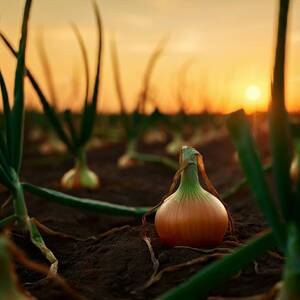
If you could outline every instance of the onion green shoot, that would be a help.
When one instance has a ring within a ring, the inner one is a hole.
[[[50,274],[56,274],[58,266],[58,262],[51,250],[47,248],[36,224],[29,214],[24,195],[24,190],[48,200],[61,204],[102,213],[118,215],[141,216],[147,211],[147,208],[135,208],[88,199],[83,199],[71,196],[48,189],[45,189],[26,183],[20,181],[20,173],[22,161],[24,128],[24,88],[25,66],[25,56],[27,40],[28,24],[32,0],[26,0],[24,11],[22,26],[22,32],[17,55],[17,64],[15,77],[14,96],[12,108],[10,105],[6,85],[1,72],[0,73],[0,85],[4,110],[5,126],[0,135],[0,182],[9,191],[13,201],[13,214],[0,219],[0,228],[13,224],[18,231],[30,239],[32,243],[36,246],[50,263]],[[92,104],[88,104],[89,110]],[[87,113],[92,114],[91,110]]]
[[[186,80],[187,74],[191,66],[192,66],[193,60],[190,59],[183,63],[183,64],[180,68],[178,75],[177,92],[177,100],[179,107],[179,114],[180,120],[175,120],[174,124],[168,124],[172,128],[173,136],[172,141],[166,145],[166,150],[169,154],[176,155],[179,153],[183,145],[188,144],[184,139],[183,135],[184,135],[183,131],[184,127],[188,120],[187,113],[187,104],[185,92],[186,90]]]
[[[118,165],[121,167],[128,167],[138,161],[161,164],[167,166],[173,170],[177,170],[178,166],[176,162],[168,158],[157,155],[140,153],[138,150],[138,145],[140,137],[145,133],[146,129],[158,119],[162,117],[161,113],[156,109],[148,116],[146,113],[146,106],[150,100],[153,102],[149,95],[150,93],[150,81],[155,65],[162,54],[165,46],[166,41],[164,38],[156,47],[150,56],[145,72],[141,91],[135,108],[132,114],[129,114],[126,109],[124,93],[122,88],[119,61],[116,44],[115,45],[114,39],[111,44],[111,55],[113,68],[114,80],[120,106],[122,121],[126,136],[126,143],[127,141],[126,151],[118,161]]]
[[[44,35],[41,31],[37,40],[37,44],[38,56],[40,60],[42,66],[42,70],[44,74],[44,79],[45,77],[50,101],[52,105],[54,110],[57,111],[58,109],[58,98],[55,86],[53,77],[53,73],[50,65],[49,60],[44,42]],[[46,139],[40,146],[39,149],[41,153],[47,155],[57,153],[65,153],[67,149],[64,143],[58,138],[56,133],[50,128],[47,128]]]
[[[76,27],[73,27],[80,47],[84,62],[85,67],[86,85],[86,89],[82,117],[79,130],[76,130],[76,128],[73,115],[70,110],[65,110],[64,115],[65,127],[63,126],[55,107],[47,98],[40,87],[37,81],[34,77],[31,71],[26,68],[26,73],[43,106],[44,112],[56,133],[58,138],[64,143],[70,154],[74,157],[75,163],[75,167],[64,175],[61,182],[64,188],[69,189],[80,188],[82,187],[92,189],[98,188],[100,183],[97,175],[88,168],[86,157],[86,148],[88,143],[91,138],[96,116],[99,88],[101,62],[102,44],[102,29],[100,15],[96,2],[93,2],[95,15],[97,20],[98,42],[96,70],[93,91],[90,102],[88,93],[89,89],[89,81],[87,53],[84,43],[79,31]],[[17,53],[5,35],[1,33],[1,37],[8,49],[17,57]]]

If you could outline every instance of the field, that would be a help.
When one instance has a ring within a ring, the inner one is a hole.
[[[190,249],[169,247],[160,241],[154,229],[153,220],[149,220],[148,227],[156,256],[160,264],[159,270],[200,258],[204,260],[188,266],[184,266],[176,270],[164,273],[160,280],[143,290],[139,291],[148,281],[153,271],[150,255],[146,244],[142,239],[141,218],[108,216],[90,213],[48,202],[38,197],[28,195],[28,205],[31,212],[39,221],[50,228],[76,237],[78,240],[65,239],[58,237],[45,235],[46,244],[56,255],[60,263],[59,270],[73,287],[89,299],[113,299],[152,299],[180,283],[215,259],[211,254],[221,252],[216,249],[209,254]],[[125,145],[119,142],[108,142],[100,148],[88,151],[88,160],[92,169],[100,176],[103,185],[98,191],[81,190],[74,192],[73,195],[133,206],[155,206],[169,188],[174,172],[163,166],[147,164],[131,167],[123,170],[117,167],[117,160],[125,149]],[[280,253],[270,252],[243,270],[233,278],[211,293],[211,296],[248,296],[268,291],[280,278],[283,259]],[[222,193],[226,191],[242,178],[243,174],[238,164],[234,159],[234,147],[224,126],[221,136],[217,136],[210,141],[196,147],[203,154],[208,174],[218,190]],[[219,248],[234,249],[266,228],[266,223],[256,207],[251,193],[246,186],[226,201],[234,222],[234,233],[226,235],[224,241]],[[29,142],[27,136],[25,144],[24,163],[22,173],[25,181],[29,178],[31,183],[44,187],[61,190],[58,179],[72,166],[72,160],[64,155],[51,155],[46,157],[38,153],[38,147],[41,142]],[[48,281],[36,282],[44,277],[18,266],[17,271],[23,283],[34,282],[25,287],[39,299],[67,299],[63,291]],[[15,236],[16,243],[25,250],[32,259],[45,263],[37,250],[21,237]],[[141,148],[144,152],[165,155],[167,139],[164,143],[142,144]],[[265,163],[270,156],[266,139],[267,132],[259,132],[258,138]],[[106,129],[99,123],[100,133]]]
[[[97,1],[91,1],[96,25],[96,60],[91,72],[89,62],[89,51],[79,28],[73,24],[72,28],[81,53],[85,83],[81,109],[76,111],[72,106],[59,109],[60,100],[55,87],[46,45],[40,39],[38,55],[44,70],[48,92],[44,90],[39,77],[27,62],[32,0],[25,0],[18,47],[14,46],[8,35],[0,30],[1,43],[16,61],[13,96],[6,75],[0,69],[0,86],[3,110],[0,122],[0,300],[95,299],[119,300],[132,299],[180,300],[300,300],[300,123],[298,114],[288,110],[285,91],[286,81],[285,65],[289,10],[289,0],[279,0],[273,73],[270,82],[270,100],[264,112],[258,112],[256,104],[262,96],[258,86],[249,84],[244,93],[255,109],[252,114],[246,113],[246,105],[228,113],[218,113],[210,111],[212,99],[203,98],[203,112],[196,114],[191,113],[192,103],[185,93],[185,79],[192,60],[184,62],[178,76],[183,81],[177,85],[177,96],[172,100],[178,104],[177,114],[164,112],[159,105],[161,99],[152,87],[151,78],[168,42],[167,38],[160,39],[148,58],[132,111],[128,109],[122,83],[122,68],[116,40],[112,36],[110,45],[111,71],[119,109],[114,115],[99,110],[104,39],[102,17]],[[26,101],[29,96],[26,83],[30,84],[42,110],[30,109]]]

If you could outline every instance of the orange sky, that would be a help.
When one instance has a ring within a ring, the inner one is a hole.
[[[111,65],[109,54],[109,42],[111,34],[115,34],[118,45],[121,66],[123,87],[126,95],[126,104],[129,109],[133,109],[141,84],[142,74],[151,51],[162,37],[169,36],[167,47],[155,70],[151,86],[158,99],[158,104],[163,112],[175,112],[178,107],[176,98],[178,74],[179,69],[189,58],[193,61],[187,75],[185,94],[187,107],[190,112],[202,111],[204,99],[209,99],[209,108],[213,111],[227,112],[231,110],[243,107],[249,112],[266,108],[269,92],[270,78],[273,56],[273,40],[277,13],[276,0],[264,0],[241,1],[233,0],[188,0],[103,0],[98,2],[101,9],[105,32],[102,77],[101,98],[99,102],[99,110],[107,112],[118,112],[118,104],[112,80]],[[84,77],[80,53],[70,26],[70,22],[76,23],[83,35],[89,51],[90,62],[94,62],[96,42],[95,21],[89,0],[33,0],[30,24],[29,45],[27,55],[27,63],[45,88],[45,81],[36,52],[36,41],[41,29],[43,30],[51,65],[55,75],[54,79],[60,102],[60,108],[79,107],[82,102]],[[289,110],[296,110],[300,108],[298,101],[300,93],[300,1],[292,1],[287,66],[287,96]],[[16,45],[18,38],[23,4],[25,0],[0,0],[0,27]],[[0,67],[3,72],[10,90],[12,92],[15,62],[1,42],[0,47]],[[261,91],[261,97],[256,101],[249,100],[245,95],[247,86],[256,85]],[[27,97],[27,104],[36,106],[38,102],[29,84],[26,89]],[[77,88],[73,87],[77,81]]]

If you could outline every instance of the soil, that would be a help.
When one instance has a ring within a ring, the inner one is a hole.
[[[44,235],[45,242],[59,260],[59,272],[73,288],[88,299],[118,300],[133,299],[153,299],[187,279],[213,260],[192,265],[173,272],[165,273],[159,281],[142,291],[138,289],[143,287],[152,274],[152,263],[146,243],[141,239],[142,233],[141,220],[127,217],[108,216],[82,211],[52,203],[30,194],[26,194],[30,214],[52,229],[84,239],[93,236],[99,238],[82,241],[70,240]],[[132,206],[152,206],[158,203],[164,194],[168,191],[174,172],[162,166],[145,164],[120,171],[115,164],[124,151],[126,145],[119,143],[111,143],[88,153],[89,166],[101,177],[101,188],[96,191],[81,190],[70,193],[79,196]],[[280,256],[268,253],[246,268],[242,272],[213,291],[211,295],[222,296],[248,296],[267,291],[280,279],[281,274],[282,260]],[[220,193],[224,192],[242,177],[242,172],[233,158],[234,148],[227,134],[198,147],[204,157],[208,175]],[[37,152],[38,145],[26,141],[22,174],[25,181],[44,187],[60,190],[59,181],[63,174],[72,167],[72,159],[57,155],[43,157]],[[243,243],[266,228],[266,224],[257,209],[251,192],[246,187],[227,201],[235,226],[234,233],[226,236],[222,246],[233,248],[239,243]],[[36,298],[44,300],[72,299],[50,280],[38,281],[42,276],[17,264],[17,272],[21,282]],[[158,238],[153,226],[153,222],[150,218],[148,226],[153,248],[160,263],[160,269],[190,260],[205,255],[191,249],[183,248],[171,248],[163,244]],[[33,246],[17,235],[15,240],[33,260],[46,263]],[[141,145],[143,152],[164,154],[164,144]],[[266,138],[264,133],[259,135],[265,161],[268,156],[268,148],[265,144]],[[101,238],[101,234],[113,228],[120,228],[113,233]]]

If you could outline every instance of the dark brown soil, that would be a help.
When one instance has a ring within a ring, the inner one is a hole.
[[[95,240],[79,241],[66,240],[55,237],[44,236],[46,243],[59,259],[59,273],[87,299],[107,299],[111,300],[138,299],[153,299],[182,282],[201,269],[205,264],[197,264],[169,273],[165,273],[159,281],[143,291],[138,291],[146,282],[152,274],[152,264],[146,243],[141,238],[141,220],[125,217],[113,217],[82,211],[52,203],[27,193],[26,197],[31,215],[50,228],[82,238],[97,236],[112,228],[129,225],[110,235]],[[91,151],[88,156],[90,167],[98,173],[103,184],[98,191],[75,191],[74,195],[87,197],[115,203],[137,206],[152,206],[158,203],[162,196],[168,191],[174,173],[162,166],[148,165],[136,166],[126,170],[121,170],[116,167],[117,160],[124,151],[124,144],[110,144],[100,149]],[[280,279],[282,260],[278,257],[268,254],[249,266],[237,276],[213,291],[212,295],[235,296],[251,295],[266,291]],[[204,156],[208,174],[218,190],[223,192],[234,184],[243,175],[233,157],[234,149],[227,135],[198,148]],[[41,186],[60,190],[59,180],[64,173],[72,167],[72,160],[57,156],[42,157],[37,150],[37,146],[26,142],[22,175],[24,180]],[[235,224],[234,234],[226,236],[224,246],[235,247],[227,241],[242,243],[264,229],[266,225],[255,206],[254,200],[250,192],[245,188],[227,202]],[[160,263],[160,269],[196,258],[204,255],[194,250],[167,247],[158,239],[150,219],[149,229],[155,254]],[[61,289],[49,281],[35,283],[41,276],[18,265],[17,272],[22,282],[27,283],[26,288],[36,297],[43,300],[70,299]],[[16,238],[18,244],[24,246],[30,258],[45,262],[27,241]],[[151,153],[163,153],[163,145],[143,146],[144,150]],[[264,157],[268,155],[267,147],[263,147]],[[261,140],[265,142],[265,135]]]

